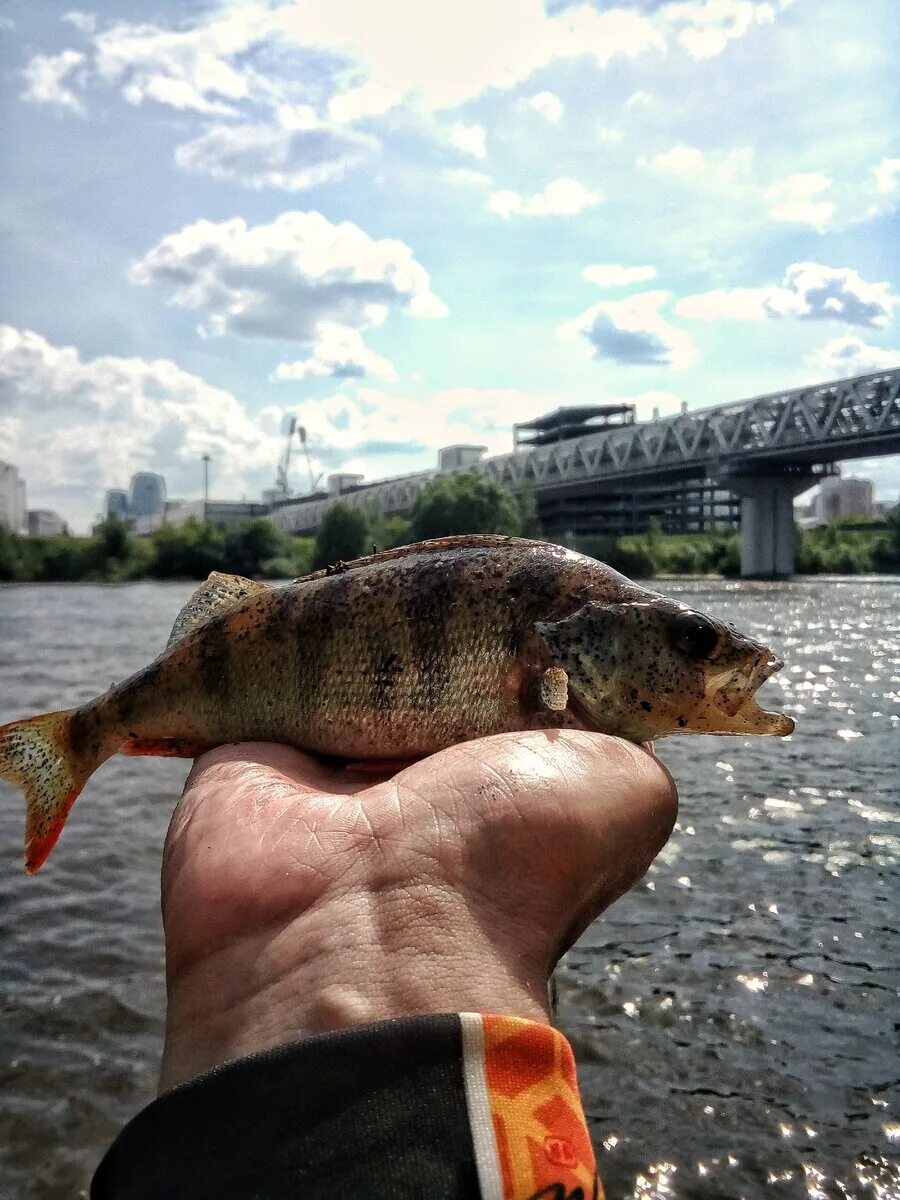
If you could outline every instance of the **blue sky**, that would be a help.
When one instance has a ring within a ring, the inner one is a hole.
[[[109,0],[78,11],[64,3],[0,0],[0,79],[3,128],[0,203],[0,455],[23,469],[32,506],[54,507],[85,528],[110,486],[123,486],[136,469],[162,470],[175,497],[199,494],[201,454],[211,453],[213,496],[251,496],[272,483],[287,414],[307,426],[317,471],[360,470],[370,478],[433,466],[439,445],[474,440],[497,452],[511,448],[511,424],[561,404],[631,398],[647,416],[900,364],[899,140],[896,129],[896,0],[632,0],[542,4],[532,0],[328,0],[233,0],[219,4]],[[889,499],[900,489],[900,459],[854,464]]]

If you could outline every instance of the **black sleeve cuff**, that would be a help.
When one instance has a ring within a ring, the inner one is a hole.
[[[306,1039],[224,1065],[161,1096],[128,1123],[102,1161],[92,1181],[91,1200],[315,1200],[354,1196],[442,1200],[516,1200],[558,1195],[580,1200],[601,1195],[577,1089],[571,1050],[561,1034],[540,1023],[474,1014],[447,1014],[390,1021]]]

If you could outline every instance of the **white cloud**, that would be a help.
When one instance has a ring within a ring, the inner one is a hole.
[[[621,143],[624,139],[624,134],[622,130],[615,127],[611,127],[600,124],[596,128],[596,136],[598,141],[603,144],[616,144]]]
[[[626,107],[646,107],[651,106],[654,102],[654,98],[651,93],[643,89],[639,89],[629,95],[625,102]]]
[[[120,87],[127,102],[136,106],[151,101],[181,110],[223,115],[235,113],[234,103],[249,98],[253,74],[238,64],[237,57],[265,38],[269,12],[266,5],[250,4],[223,9],[190,28],[165,28],[149,24],[118,23],[94,36],[94,67],[98,76],[108,84]]]
[[[586,187],[576,180],[566,177],[561,177],[546,185],[542,191],[526,197],[519,192],[502,190],[493,193],[488,202],[488,210],[506,219],[513,215],[543,216],[548,215],[576,215],[588,207],[601,202],[601,194]]]
[[[678,175],[689,175],[700,171],[704,168],[705,162],[703,152],[697,148],[685,145],[676,145],[666,152],[658,153],[652,157],[651,164],[658,169]]]
[[[772,24],[776,15],[776,3],[765,0],[687,0],[689,2],[668,4],[663,11],[664,18],[679,29],[677,40],[694,60],[712,57],[722,52],[730,41],[745,36],[752,27]],[[784,7],[786,3],[782,0],[779,7]]]
[[[564,111],[564,105],[558,96],[553,92],[545,90],[532,95],[528,100],[528,106],[552,124],[560,124]]]
[[[373,352],[366,346],[358,330],[329,321],[322,321],[317,326],[312,355],[307,358],[288,363],[280,363],[271,377],[276,381],[299,380],[310,378],[361,378],[370,376],[394,382],[398,377],[394,366],[388,359]]]
[[[832,180],[822,172],[797,173],[778,181],[767,189],[766,198],[769,205],[769,215],[771,220],[808,225],[822,233],[837,209],[833,202],[815,198],[831,188]]]
[[[900,348],[886,349],[867,344],[857,337],[849,336],[830,340],[822,349],[807,360],[811,369],[823,369],[829,378],[845,378],[900,367]]]
[[[441,170],[439,174],[441,179],[448,183],[459,186],[466,186],[487,187],[492,185],[493,179],[488,173],[468,168],[446,168]]]
[[[20,97],[28,102],[38,104],[47,104],[82,115],[85,110],[81,99],[65,84],[85,63],[85,54],[72,50],[66,50],[54,55],[35,55],[22,71],[26,86]]]
[[[560,328],[565,336],[578,336],[590,343],[594,358],[624,365],[687,367],[696,362],[696,353],[688,336],[671,324],[658,310],[671,298],[670,292],[658,290],[631,295],[619,301],[600,301]]]
[[[356,165],[379,147],[376,139],[339,127],[330,126],[318,121],[308,109],[305,120],[292,113],[290,126],[281,128],[267,125],[216,125],[196,138],[177,147],[174,160],[183,170],[206,175],[221,181],[236,182],[255,189],[270,187],[290,191],[303,190],[341,177],[348,168]]]
[[[790,317],[808,320],[829,320],[857,326],[884,328],[891,322],[896,297],[888,282],[869,283],[851,268],[833,268],[810,261],[789,265],[781,284],[747,288],[722,289],[682,298],[674,308],[678,315],[697,320],[714,321],[722,319],[743,320]]]
[[[445,445],[461,442],[484,444],[490,454],[512,449],[511,424],[525,414],[544,411],[558,404],[558,400],[526,394],[515,389],[459,387],[431,393],[422,399],[389,393],[369,387],[358,387],[352,395],[341,392],[322,398],[312,397],[304,400],[303,417],[313,457],[330,469],[359,470],[373,478],[387,471],[409,471],[413,455],[421,462],[422,454],[430,451],[426,466],[436,465],[436,450]]]
[[[220,222],[201,220],[163,238],[130,271],[131,282],[140,285],[156,284],[170,289],[172,305],[205,312],[209,321],[200,329],[211,337],[227,333],[314,343],[318,322],[325,320],[358,329],[382,323],[391,308],[422,317],[446,316],[446,307],[431,290],[427,272],[404,243],[393,239],[374,240],[348,220],[334,225],[318,212],[287,211],[268,224],[249,227],[242,217]]]
[[[738,287],[727,289],[715,289],[708,292],[684,297],[677,302],[675,309],[677,315],[695,320],[716,321],[721,319],[742,320],[762,320],[770,314],[767,310],[766,303],[770,296],[779,289],[773,286],[760,287]]]
[[[91,34],[95,31],[96,25],[96,15],[76,10],[71,10],[62,15],[61,20],[69,24],[79,31],[85,34]]]
[[[873,170],[877,189],[884,194],[893,193],[900,185],[900,158],[891,158],[885,157]]]
[[[617,56],[632,57],[651,49],[664,49],[664,41],[650,19],[622,9],[599,13],[588,4],[575,5],[549,17],[541,0],[493,0],[487,7],[479,0],[436,0],[426,5],[410,5],[407,0],[384,0],[380,5],[360,5],[357,0],[331,0],[328,5],[293,4],[286,6],[283,24],[296,41],[341,51],[363,65],[368,80],[332,100],[332,115],[349,120],[415,96],[427,112],[453,108],[491,88],[510,89],[528,78],[534,71],[557,58],[590,57],[601,67]]]
[[[484,128],[480,125],[457,122],[450,126],[446,133],[449,144],[463,153],[469,154],[479,159],[484,159],[486,155],[486,136]]]
[[[585,267],[582,273],[583,278],[602,287],[618,287],[648,281],[657,277],[656,267],[649,265],[630,267],[614,264],[596,264]]]
[[[231,393],[212,386],[168,360],[103,356],[84,361],[75,348],[53,345],[37,333],[4,325],[0,327],[0,454],[16,462],[28,484],[30,503],[60,508],[64,516],[84,526],[100,508],[106,487],[125,485],[136,469],[158,469],[166,475],[170,494],[195,495],[198,489],[200,455],[212,454],[217,493],[239,495],[268,478],[280,451],[279,415],[251,419]]]
[[[492,88],[510,89],[556,59],[589,58],[600,68],[616,57],[633,57],[651,50],[664,52],[665,39],[649,17],[620,8],[600,13],[586,2],[549,15],[542,0],[495,0],[487,7],[479,0],[436,0],[415,6],[407,0],[384,0],[376,5],[350,0],[329,0],[329,4],[311,4],[306,0],[287,0],[283,3],[253,0],[227,3],[190,24],[163,25],[120,21],[93,36],[93,70],[102,81],[119,88],[129,104],[152,101],[179,109],[224,114],[245,101],[289,95],[295,86],[295,52],[315,54],[328,71],[329,116],[343,122],[379,115],[404,102],[429,113],[454,108]],[[269,74],[260,76],[249,51],[263,49],[271,52]]]

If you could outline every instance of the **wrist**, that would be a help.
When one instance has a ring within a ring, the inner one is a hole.
[[[481,924],[459,895],[437,884],[424,883],[380,891],[360,890],[319,902],[299,915],[221,945],[208,954],[169,970],[165,1047],[159,1090],[165,1090],[227,1061],[314,1034],[332,1032],[389,1018],[459,1011],[494,1012],[547,1021],[547,964],[527,951],[528,939]]]

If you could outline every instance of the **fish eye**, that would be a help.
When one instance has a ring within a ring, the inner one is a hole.
[[[717,629],[711,620],[695,612],[687,612],[678,615],[673,622],[671,630],[671,638],[673,646],[690,658],[697,660],[708,658],[716,647],[719,639]]]

